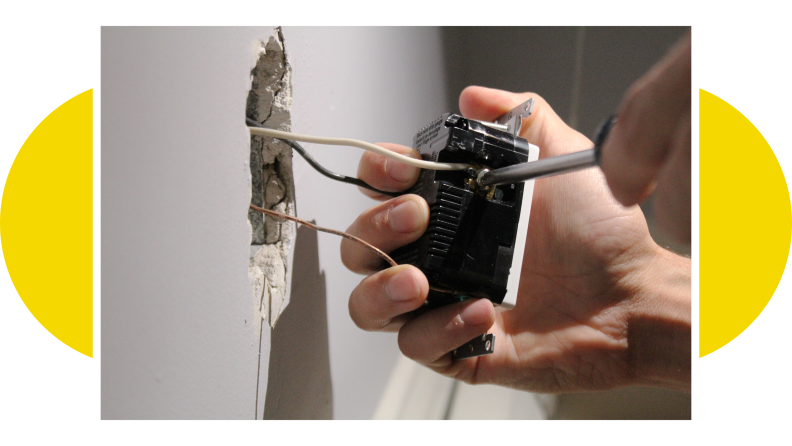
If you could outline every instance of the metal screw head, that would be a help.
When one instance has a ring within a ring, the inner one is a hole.
[[[481,186],[481,180],[482,176],[489,172],[489,169],[484,168],[479,171],[477,176],[476,179],[478,185]]]

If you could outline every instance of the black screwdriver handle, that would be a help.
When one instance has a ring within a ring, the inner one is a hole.
[[[612,128],[617,121],[617,115],[612,115],[600,124],[595,135],[594,141],[595,145],[594,150],[596,162],[597,165],[601,165],[602,147],[607,139]]]

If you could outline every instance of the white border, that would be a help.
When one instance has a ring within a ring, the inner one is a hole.
[[[507,291],[501,306],[507,309],[511,309],[516,305],[517,293],[519,286],[524,256],[531,210],[535,180],[530,180],[525,182],[520,219],[518,224],[517,237],[509,277],[507,284]],[[536,145],[529,144],[529,153],[528,162],[532,162],[538,160],[540,149]]]

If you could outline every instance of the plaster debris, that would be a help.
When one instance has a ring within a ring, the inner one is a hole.
[[[289,256],[293,247],[296,230],[295,223],[249,211],[249,221],[251,225],[251,251],[249,267],[249,276],[252,288],[262,316],[273,327],[288,303]],[[269,39],[261,42],[257,63],[251,72],[251,88],[247,99],[246,116],[269,128],[290,131],[291,79],[291,68],[288,62],[280,29],[275,29]],[[295,215],[295,199],[291,147],[282,141],[271,138],[251,136],[251,155],[250,160],[252,193],[251,203],[255,205],[290,215]]]

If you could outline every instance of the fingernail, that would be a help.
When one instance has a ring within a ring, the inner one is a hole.
[[[491,321],[489,305],[490,307],[491,305],[487,299],[481,299],[480,300],[466,307],[460,314],[462,320],[466,325],[479,326],[487,323]]]
[[[406,268],[396,274],[388,280],[384,287],[387,295],[392,300],[396,302],[404,302],[416,298],[420,293],[420,288],[413,275],[412,269]]]
[[[394,180],[401,183],[404,183],[408,181],[413,180],[418,169],[416,168],[400,162],[398,162],[388,159],[387,161],[386,170],[389,176]]]
[[[423,220],[423,212],[420,206],[413,199],[409,199],[393,208],[389,211],[388,220],[389,225],[395,232],[408,233],[418,230],[422,226]]]

